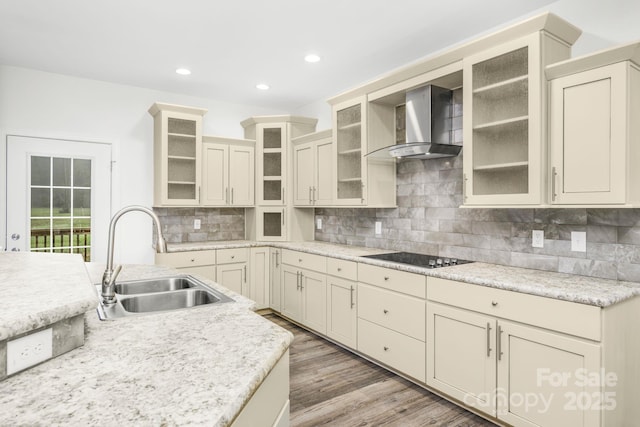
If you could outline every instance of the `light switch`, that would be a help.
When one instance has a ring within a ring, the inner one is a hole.
[[[586,232],[571,232],[571,250],[579,252],[586,252]]]
[[[199,230],[201,227],[201,220],[199,219],[195,219],[194,222],[194,230]]]
[[[318,230],[322,230],[322,218],[317,218],[316,221],[316,229]]]
[[[544,246],[544,231],[542,230],[532,230],[532,247],[537,248],[543,248]]]

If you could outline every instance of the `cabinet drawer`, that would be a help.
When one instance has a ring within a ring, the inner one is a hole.
[[[172,252],[173,253],[159,253],[155,255],[155,263],[158,265],[163,265],[176,268],[182,268],[196,266],[215,265],[216,261],[216,250],[204,250],[202,251]]]
[[[360,283],[358,285],[358,317],[409,336],[424,342],[425,340],[426,304],[424,300]]]
[[[499,317],[549,329],[597,341],[601,340],[601,308],[593,306],[487,287],[437,278],[429,277],[427,297],[430,300]]]
[[[358,319],[358,351],[383,363],[424,383],[425,381],[426,359],[426,346],[424,342],[412,338],[380,326],[362,319]]]
[[[348,261],[329,257],[327,259],[327,273],[334,276],[339,277],[350,280],[357,281],[357,262]]]
[[[326,274],[327,260],[324,256],[289,250],[284,249],[282,253],[282,262],[289,265],[307,269],[324,273]]]
[[[367,264],[358,263],[358,281],[389,289],[394,291],[401,292],[421,298],[426,298],[426,276],[401,271]]]
[[[217,250],[217,264],[239,263],[248,261],[248,256],[249,252],[248,248],[234,248],[232,249],[221,249]]]

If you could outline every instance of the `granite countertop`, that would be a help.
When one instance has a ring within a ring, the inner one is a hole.
[[[110,321],[100,321],[94,309],[85,314],[85,345],[0,382],[0,425],[72,424],[77,425],[199,425],[228,426],[293,341],[290,333],[253,312],[253,302],[203,278],[206,283],[232,297],[236,302],[212,306],[202,306],[185,310],[131,317]],[[166,267],[125,265],[120,276],[121,280],[168,276],[177,272]],[[89,263],[87,267],[92,284],[99,282],[105,265]],[[90,287],[95,302],[97,298],[94,288]]]
[[[88,279],[84,261],[80,255],[22,252],[0,252],[0,325],[0,342],[21,334],[50,325],[59,321],[79,315],[96,308],[98,302]]]
[[[362,256],[395,251],[311,241],[307,242],[265,242],[243,241],[221,241],[211,242],[169,244],[168,252],[263,246],[269,246],[311,253],[415,273],[473,284],[585,304],[601,307],[606,307],[633,297],[640,295],[640,284],[635,283],[545,271],[498,265],[479,262],[435,269],[426,268],[368,258]]]

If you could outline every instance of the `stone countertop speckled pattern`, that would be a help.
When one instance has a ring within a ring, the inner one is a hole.
[[[426,268],[368,258],[362,256],[396,251],[334,244],[323,242],[264,242],[242,241],[225,241],[223,242],[209,242],[174,244],[169,245],[168,251],[172,252],[239,247],[270,246],[317,254],[420,274],[495,288],[602,307],[606,307],[632,297],[640,295],[640,284],[636,283],[536,270],[483,263],[479,262],[435,269]]]
[[[293,338],[290,333],[253,312],[253,302],[201,277],[206,283],[230,296],[237,301],[214,306],[202,306],[185,310],[131,317],[110,321],[99,321],[95,310],[85,314],[86,341],[84,346],[0,382],[0,425],[195,425],[228,426],[289,346]],[[172,275],[177,271],[165,267],[124,265],[120,280],[129,280]],[[92,282],[99,282],[105,265],[91,263],[86,265]]]
[[[97,305],[95,293],[89,280],[83,259],[80,255],[20,252],[0,252],[0,324],[0,341],[22,334],[95,309]]]

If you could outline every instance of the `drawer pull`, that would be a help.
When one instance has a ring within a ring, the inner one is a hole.
[[[491,302],[492,306],[496,307],[498,304],[498,302],[497,301],[493,301]]]
[[[302,259],[300,258],[297,260],[300,262],[302,262]]]
[[[337,270],[339,272],[343,271],[342,270],[342,268],[338,267]]]
[[[389,349],[389,347],[385,346],[383,347],[384,351],[388,351]]]
[[[195,262],[195,259],[193,258],[189,261],[191,262]]]
[[[384,280],[387,281],[389,280],[389,276],[384,276]]]
[[[490,343],[490,337],[491,329],[492,329],[489,322],[487,322],[486,332],[487,344],[487,357],[490,357],[491,350]]]
[[[497,351],[498,361],[500,361],[503,354],[502,349],[501,337],[502,337],[503,330],[501,326],[498,326],[497,335]]]
[[[388,310],[387,309],[383,309],[383,313],[386,314],[388,314]]]
[[[235,257],[235,255],[231,255],[231,259],[234,259]]]
[[[350,307],[353,308],[354,306],[355,305],[353,295],[354,297],[354,290],[355,290],[353,286],[350,286]]]

